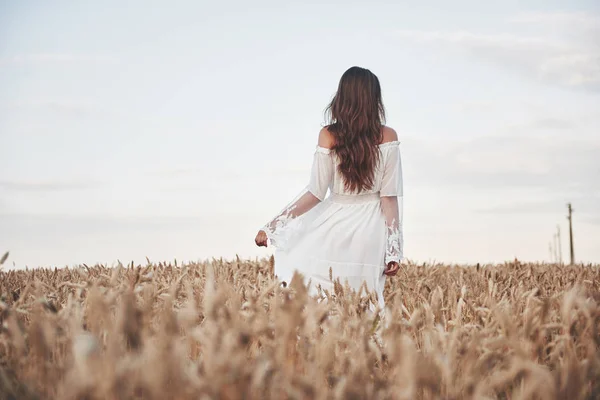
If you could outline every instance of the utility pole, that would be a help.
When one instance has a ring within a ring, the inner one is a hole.
[[[550,262],[553,263],[554,259],[553,261],[554,256],[552,246],[552,242],[549,242],[549,250]]]
[[[561,234],[560,229],[560,225],[557,225],[557,231],[558,249],[558,259],[559,265],[563,265],[562,251]]]
[[[559,258],[558,241],[558,237],[556,233],[553,236],[554,248],[555,258],[557,265],[560,261]]]
[[[568,216],[567,218],[569,222],[570,247],[570,264],[573,265],[575,264],[574,251],[573,228],[572,230],[572,213],[573,211],[571,203],[568,203]]]

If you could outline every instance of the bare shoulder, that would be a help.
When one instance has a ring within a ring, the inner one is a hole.
[[[334,144],[334,138],[330,131],[329,131],[327,127],[323,127],[319,132],[318,145],[321,147],[329,149],[333,148]]]
[[[382,130],[383,132],[383,138],[382,143],[386,143],[396,141],[398,140],[398,136],[396,131],[392,128],[384,125]]]

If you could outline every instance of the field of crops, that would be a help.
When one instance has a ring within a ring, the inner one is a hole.
[[[90,267],[0,272],[0,399],[401,399],[600,399],[600,267],[510,263],[499,266],[408,265],[386,286],[387,311],[382,320],[368,311],[371,300],[337,284],[335,293],[323,293],[324,302],[308,297],[299,280],[282,289],[272,278],[272,261],[217,260],[191,265],[153,264],[143,267]]]

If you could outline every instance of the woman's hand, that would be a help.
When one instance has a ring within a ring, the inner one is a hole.
[[[397,262],[393,261],[388,263],[386,269],[384,270],[384,274],[388,276],[395,276],[399,270],[399,265]]]
[[[260,247],[267,247],[267,243],[268,239],[265,231],[264,230],[260,230],[257,234],[255,240],[256,245]]]

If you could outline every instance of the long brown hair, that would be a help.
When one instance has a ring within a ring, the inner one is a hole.
[[[375,170],[379,157],[379,150],[378,146],[382,140],[382,128],[385,121],[385,111],[382,100],[380,83],[376,75],[367,69],[354,66],[348,69],[341,77],[337,92],[326,109],[328,120],[328,129],[334,139],[333,150],[339,159],[338,170],[344,179],[346,191],[359,193],[364,190],[368,190],[374,185]]]

